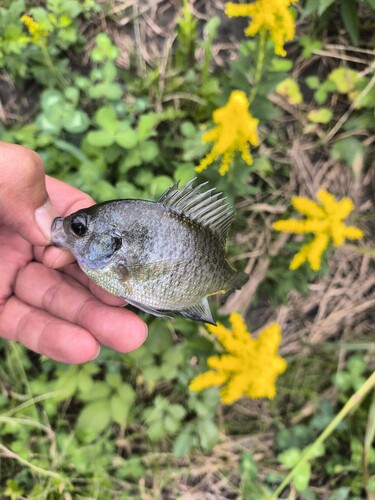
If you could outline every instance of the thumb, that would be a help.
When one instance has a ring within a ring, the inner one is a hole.
[[[57,215],[50,202],[45,183],[45,174],[41,158],[33,151],[21,146],[0,142],[0,222],[12,228],[33,245],[44,246],[50,243],[51,224]]]

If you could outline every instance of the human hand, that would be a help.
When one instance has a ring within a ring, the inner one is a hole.
[[[58,361],[68,363],[82,363],[97,357],[101,344],[121,352],[129,352],[139,347],[147,337],[147,326],[136,314],[119,306],[124,305],[124,301],[109,294],[88,279],[79,268],[70,253],[50,246],[50,230],[54,216],[63,216],[95,203],[90,197],[71,186],[45,175],[40,157],[34,152],[23,147],[0,142],[0,337],[20,342],[30,349]]]

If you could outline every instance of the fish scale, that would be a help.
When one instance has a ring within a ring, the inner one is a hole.
[[[206,297],[216,293],[223,293],[234,288],[239,288],[249,279],[245,273],[235,271],[228,263],[225,256],[225,242],[234,213],[221,193],[216,193],[214,188],[204,191],[205,182],[193,188],[194,180],[179,188],[177,183],[166,191],[157,202],[142,200],[116,200],[92,206],[65,217],[55,219],[52,228],[52,240],[54,245],[68,249],[72,252],[81,268],[89,277],[108,292],[120,297],[142,310],[158,316],[169,316],[170,312],[192,319],[215,324]]]

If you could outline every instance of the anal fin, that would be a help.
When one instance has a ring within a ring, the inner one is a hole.
[[[166,311],[160,311],[151,307],[147,306],[146,306],[135,301],[127,298],[124,299],[131,305],[141,310],[142,311],[155,316],[170,319],[174,319],[169,315],[164,312]]]
[[[126,301],[131,305],[141,310],[142,311],[155,316],[170,319],[174,318],[168,314],[170,313],[175,314],[193,320],[211,324],[216,326],[216,323],[212,316],[208,302],[207,298],[205,298],[199,303],[195,305],[185,309],[181,310],[174,310],[168,311],[162,310],[158,310],[148,306],[146,306],[131,299],[125,298]]]
[[[185,309],[177,311],[174,311],[174,313],[189,319],[202,322],[211,324],[216,326],[216,323],[212,316],[212,315],[207,298],[204,298],[201,302],[195,305]]]

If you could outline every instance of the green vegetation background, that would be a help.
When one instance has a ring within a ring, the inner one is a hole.
[[[269,228],[276,215],[288,210],[291,195],[308,193],[309,179],[323,178],[315,166],[327,165],[332,191],[341,196],[356,194],[360,208],[356,222],[366,233],[370,247],[373,223],[371,189],[375,99],[373,37],[374,0],[309,0],[294,5],[298,33],[285,58],[275,57],[271,43],[267,43],[266,63],[251,106],[251,113],[260,120],[261,146],[253,152],[254,163],[250,168],[238,157],[229,173],[222,178],[214,164],[199,176],[224,191],[239,210],[229,249],[230,259],[243,269],[260,249],[267,253],[267,267],[243,313],[254,330],[298,300],[300,316],[285,322],[283,352],[289,362],[288,372],[279,380],[277,397],[271,401],[241,401],[230,407],[221,406],[216,389],[194,394],[188,390],[189,381],[206,367],[206,358],[218,349],[202,326],[180,319],[170,322],[149,317],[149,338],[143,347],[127,356],[104,349],[97,360],[81,366],[65,366],[34,354],[17,345],[0,340],[0,498],[80,498],[84,499],[169,498],[270,498],[290,470],[294,471],[282,497],[341,499],[375,498],[375,399],[373,382],[359,408],[349,399],[355,391],[361,391],[374,367],[374,322],[370,307],[350,308],[352,323],[338,322],[332,334],[322,326],[315,341],[311,327],[319,310],[304,308],[335,274],[342,261],[353,259],[353,270],[344,274],[347,293],[362,285],[364,305],[373,300],[374,284],[364,291],[359,274],[371,275],[371,252],[330,254],[317,275],[306,268],[291,272],[287,265],[298,244],[292,239],[271,252],[277,237]],[[114,2],[88,0],[2,1],[0,16],[0,139],[33,148],[42,156],[47,173],[82,189],[99,201],[116,198],[156,198],[177,179],[184,182],[196,176],[195,168],[209,148],[200,139],[212,122],[212,111],[224,105],[233,88],[250,92],[254,86],[259,39],[244,39],[242,21],[226,19],[222,2]],[[20,18],[27,13],[48,30],[48,44],[29,37]],[[339,420],[322,444],[315,439],[331,425],[337,412],[348,403],[353,412]],[[300,460],[314,442],[307,460]]]

